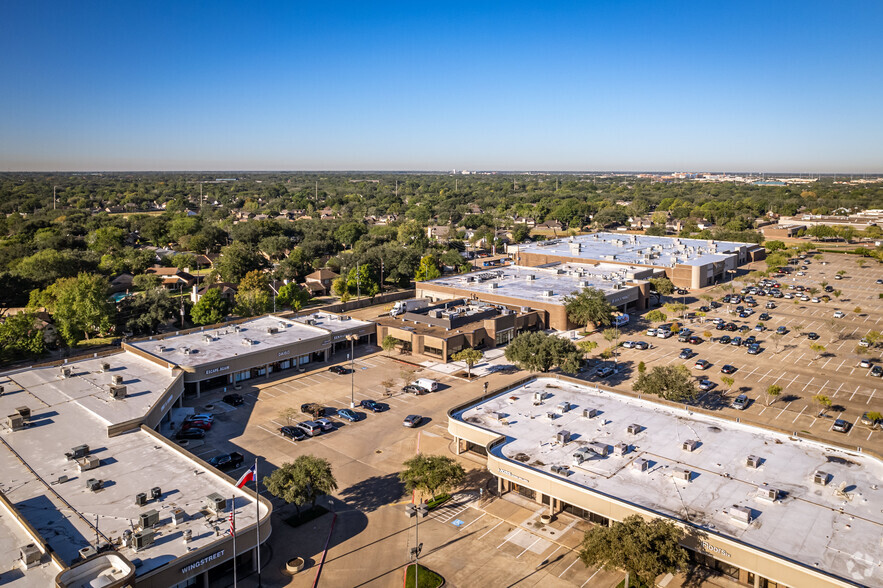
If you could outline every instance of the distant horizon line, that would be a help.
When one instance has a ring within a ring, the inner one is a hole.
[[[178,169],[170,170],[148,169],[110,170],[0,170],[0,174],[123,174],[142,173],[159,174],[163,173],[218,174],[347,174],[409,175],[418,174],[463,176],[478,175],[551,175],[555,174],[574,175],[592,175],[611,174],[624,175],[653,174],[657,175],[678,173],[724,175],[744,175],[809,176],[862,176],[883,177],[883,171],[846,172],[836,171],[819,172],[815,171],[779,171],[719,170],[688,171],[684,169],[662,170],[505,170],[479,169],[465,169],[459,170],[422,170],[416,169],[404,170],[354,169],[347,170],[333,169],[295,170],[287,169]]]

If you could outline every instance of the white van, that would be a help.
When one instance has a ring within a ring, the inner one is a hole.
[[[624,326],[629,323],[630,317],[628,314],[621,314],[613,316],[613,322],[614,326],[619,327]]]
[[[426,378],[420,378],[411,383],[411,385],[416,386],[425,390],[429,392],[433,392],[437,390],[439,383],[434,380]]]

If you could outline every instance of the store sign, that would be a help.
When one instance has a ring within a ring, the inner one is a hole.
[[[184,574],[188,573],[210,562],[223,556],[226,550],[220,550],[220,551],[195,561],[191,564],[182,568],[181,569],[181,573]]]
[[[721,555],[727,557],[731,557],[731,555],[723,549],[712,545],[705,541],[701,541],[701,545],[704,550],[713,553]]]
[[[525,482],[525,483],[529,483],[529,480],[525,478],[519,476],[507,470],[501,469],[503,468],[498,468],[499,473],[503,474],[515,479]]]
[[[218,367],[205,370],[205,374],[207,375],[216,373],[228,370],[230,366],[221,366],[223,367]]]
[[[277,356],[281,357],[283,356],[290,355],[291,351],[292,350],[286,350],[288,351],[284,351],[278,352]]]

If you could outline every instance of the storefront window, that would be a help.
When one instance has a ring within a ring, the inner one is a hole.
[[[299,358],[299,365],[304,365],[309,363],[310,361],[310,357],[308,356],[303,356]]]
[[[533,489],[526,487],[513,484],[512,488],[520,494],[530,499],[535,500],[536,496],[536,492]]]
[[[438,357],[442,357],[442,349],[426,346],[424,346],[424,354]]]
[[[235,377],[235,381],[238,382],[249,379],[253,376],[251,376],[251,371],[249,370],[245,371],[236,373]]]

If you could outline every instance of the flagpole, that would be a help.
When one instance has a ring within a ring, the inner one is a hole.
[[[255,501],[256,505],[256,540],[257,572],[258,588],[262,588],[261,577],[260,545],[260,531],[259,527],[260,523],[260,519],[258,479],[258,472],[257,467],[258,461],[256,456],[255,461],[255,474],[254,479],[256,499]]]
[[[237,563],[236,558],[237,554],[236,545],[235,512],[235,494],[231,501],[231,508],[232,506],[231,515],[231,530],[233,538],[233,557],[234,579],[234,588],[237,588],[237,581],[238,577],[237,570]]]

